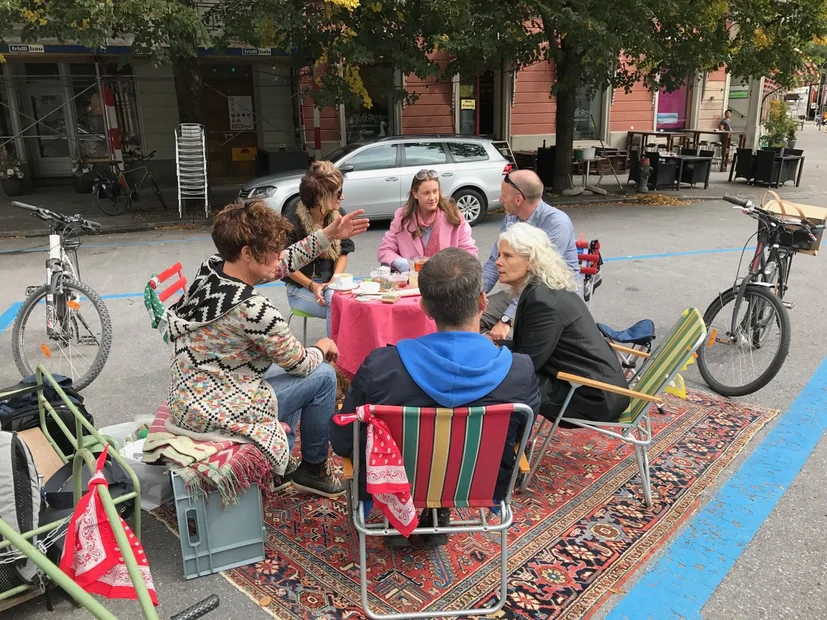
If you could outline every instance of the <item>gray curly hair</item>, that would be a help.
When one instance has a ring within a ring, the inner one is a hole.
[[[573,292],[577,291],[577,284],[571,270],[543,230],[526,223],[520,222],[511,225],[499,235],[499,240],[504,241],[509,244],[516,254],[526,259],[529,264],[529,273],[523,286],[533,282],[541,282],[553,290],[567,290]],[[518,294],[522,291],[514,291]]]

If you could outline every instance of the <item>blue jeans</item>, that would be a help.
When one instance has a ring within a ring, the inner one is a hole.
[[[307,289],[292,282],[287,282],[285,285],[289,304],[291,309],[302,311],[315,317],[326,319],[326,334],[329,338],[330,332],[330,315],[329,311],[331,302],[334,292],[328,288],[324,289],[323,294],[327,306],[323,306],[318,303],[315,296]],[[319,280],[313,280],[319,282]]]
[[[263,377],[274,389],[278,404],[278,420],[289,424],[288,442],[291,453],[295,439],[296,429],[300,421],[302,437],[301,446],[302,459],[310,464],[318,464],[324,462],[328,456],[329,444],[329,423],[336,410],[336,391],[337,383],[335,371],[329,364],[323,363],[312,373],[306,377],[300,377],[287,374],[283,369],[276,365],[271,366]]]

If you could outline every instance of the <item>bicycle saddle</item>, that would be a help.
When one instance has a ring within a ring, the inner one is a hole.
[[[655,330],[653,321],[649,319],[644,319],[624,330],[616,330],[602,323],[597,323],[598,330],[606,337],[618,343],[631,344],[645,346],[650,345],[655,338]]]

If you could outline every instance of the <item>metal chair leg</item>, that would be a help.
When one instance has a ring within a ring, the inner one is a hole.
[[[303,346],[306,346],[307,338],[307,317],[303,317],[303,338],[302,342]]]

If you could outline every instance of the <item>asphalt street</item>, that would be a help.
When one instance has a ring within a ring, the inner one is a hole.
[[[595,319],[621,329],[643,318],[652,318],[662,338],[685,307],[694,306],[703,311],[717,293],[731,285],[739,265],[740,250],[755,229],[755,222],[719,200],[664,207],[629,205],[568,208],[578,236],[600,240],[607,261],[603,268],[604,282],[591,305]],[[180,261],[190,279],[203,259],[214,251],[206,229],[186,231],[172,230],[88,237],[80,250],[81,277],[105,297],[114,325],[113,349],[101,376],[83,393],[98,426],[126,421],[140,415],[151,415],[167,392],[169,349],[150,327],[141,292],[150,275]],[[744,618],[822,618],[827,608],[827,545],[823,544],[827,523],[827,443],[822,439],[791,486],[707,603],[701,616],[713,620]],[[824,286],[825,257],[798,256],[794,261],[788,298],[795,303],[791,352],[781,372],[768,387],[741,400],[758,405],[786,410],[825,356],[827,290]],[[151,517],[144,520],[144,542],[161,602],[159,613],[165,618],[214,592],[222,598],[221,607],[208,618],[266,618],[271,617],[217,574],[190,582],[183,580],[178,540]],[[11,305],[24,299],[25,289],[43,278],[43,238],[0,240],[0,318]],[[351,257],[349,271],[364,276],[376,265],[376,251],[387,224],[377,223],[356,242],[357,250]],[[0,331],[0,385],[9,385],[19,379],[10,352],[10,326]],[[501,216],[491,215],[473,231],[483,260],[497,237]],[[54,618],[41,598],[4,613],[3,618]],[[131,600],[106,603],[122,619],[141,618],[137,605]],[[812,190],[795,192],[796,200],[827,207],[827,199],[815,185]],[[262,289],[286,315],[288,310],[284,287],[272,286]],[[69,619],[87,617],[66,600],[54,603],[59,617]],[[732,474],[768,431],[768,427],[722,475],[719,484]],[[323,321],[310,320],[309,341],[323,336]],[[685,374],[690,387],[704,388],[694,366]],[[819,148],[825,134],[807,136]],[[596,617],[604,616],[615,602],[610,600]],[[736,194],[740,185],[731,185],[720,190]],[[715,492],[717,485],[702,498],[701,505]],[[644,600],[639,618],[646,618]],[[623,589],[632,588],[634,578]]]

